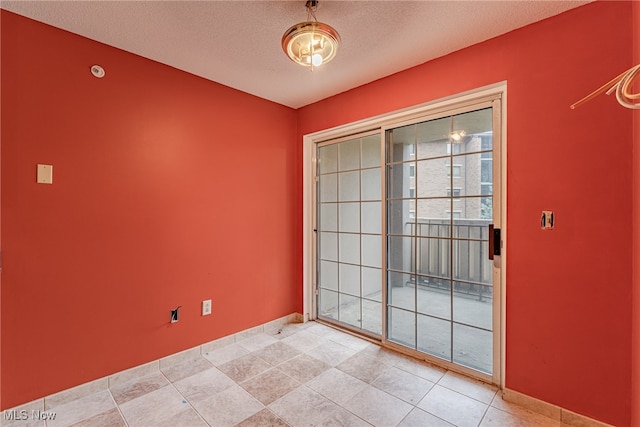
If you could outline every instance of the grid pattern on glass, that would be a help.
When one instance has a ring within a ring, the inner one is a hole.
[[[492,369],[491,347],[492,343],[492,265],[488,258],[488,226],[492,219],[492,149],[493,113],[491,107],[387,130],[387,145],[386,184],[387,196],[387,268],[388,340],[491,375]]]
[[[317,170],[317,232],[318,248],[317,252],[318,316],[326,320],[342,323],[378,335],[382,334],[382,242],[381,145],[380,133],[317,146],[318,165]]]

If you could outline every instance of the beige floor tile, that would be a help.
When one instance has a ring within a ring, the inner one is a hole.
[[[245,348],[235,343],[215,349],[202,354],[208,360],[215,366],[220,366],[226,363],[246,355],[250,352]]]
[[[298,323],[293,323],[289,324],[283,325],[277,328],[267,328],[265,325],[265,330],[264,332],[270,335],[279,340],[281,340],[287,337],[295,334],[299,332],[308,328],[308,324]],[[307,322],[310,323],[315,323],[313,322]]]
[[[330,368],[327,364],[306,354],[302,354],[292,359],[286,361],[278,365],[277,368],[292,378],[302,383],[304,383],[314,378]]]
[[[442,386],[450,389],[487,404],[491,403],[497,392],[498,388],[480,381],[473,379],[454,372],[448,371],[437,383]]]
[[[264,405],[268,405],[300,386],[299,382],[285,374],[280,370],[273,368],[241,384],[241,386]]]
[[[360,352],[367,355],[371,357],[378,362],[391,366],[396,366],[400,362],[408,357],[401,354],[391,350],[383,348],[378,345],[374,344],[370,344]]]
[[[126,424],[120,412],[117,408],[115,408],[108,411],[99,414],[72,425],[72,427],[126,427]]]
[[[10,409],[4,410],[0,413],[0,426],[5,427],[46,427],[46,422],[44,419],[40,419],[38,414],[40,414],[44,411],[42,409],[34,410],[41,412],[31,413],[32,410],[20,409]],[[11,411],[18,411],[16,412],[9,412]],[[57,416],[57,414],[52,416]],[[25,411],[27,412],[20,412]]]
[[[212,363],[208,360],[199,356],[198,358],[173,365],[169,367],[161,369],[166,378],[171,382],[175,382],[203,371],[212,368]]]
[[[276,401],[269,406],[269,409],[288,423],[293,426],[314,426],[326,419],[336,412],[340,407],[314,391],[304,386],[301,386]]]
[[[128,369],[109,376],[108,379],[108,387],[111,388],[126,382],[128,382],[150,375],[159,371],[159,361],[157,360],[151,362]]]
[[[364,349],[372,343],[366,340],[352,335],[347,333],[338,333],[330,336],[329,340],[336,342],[354,350],[359,351]]]
[[[289,425],[276,415],[268,409],[264,409],[259,412],[248,418],[236,425],[236,427],[288,427]]]
[[[479,424],[487,409],[488,405],[436,384],[419,403],[417,406],[421,409],[446,421],[459,427],[476,426]]]
[[[340,407],[333,413],[327,418],[320,423],[315,426],[322,427],[371,427],[371,424],[367,423],[367,422],[348,411]]]
[[[264,333],[264,325],[260,325],[238,332],[235,334],[235,338],[236,342],[238,342],[247,338],[260,334]]]
[[[152,427],[210,427],[199,414],[190,406],[183,410],[162,421],[157,425]]]
[[[442,378],[447,371],[444,369],[428,363],[411,358],[405,358],[397,363],[395,367],[430,381],[436,383]]]
[[[49,411],[56,414],[54,420],[47,420],[47,426],[56,427],[69,426],[110,410],[117,407],[109,391],[102,391],[84,397],[50,409]]]
[[[0,418],[0,426],[5,427],[46,427],[46,421],[44,420],[33,419],[30,412],[26,415],[27,419],[18,418],[20,419],[10,419]],[[4,412],[0,416],[4,417]],[[24,415],[19,415],[20,418]]]
[[[166,386],[131,400],[119,406],[124,417],[129,427],[139,427],[157,426],[164,423],[168,419],[185,410],[189,405],[180,393],[171,385]]]
[[[219,369],[233,380],[239,383],[257,375],[271,368],[273,366],[251,353],[219,366]]]
[[[216,368],[212,368],[181,380],[173,384],[177,389],[187,400],[200,400],[212,395],[220,392],[230,387],[235,385],[235,382]]]
[[[509,402],[502,399],[502,395],[499,391],[494,397],[490,405],[499,409],[509,412],[508,408],[511,407],[521,407],[521,406],[515,403]]]
[[[434,385],[434,383],[394,367],[391,367],[372,382],[371,385],[394,396],[399,398],[406,402],[414,405],[418,403]]]
[[[389,366],[376,361],[375,359],[365,354],[358,353],[335,367],[350,375],[368,383],[372,382],[379,376],[390,368]]]
[[[340,344],[328,340],[324,345],[317,346],[305,352],[306,353],[330,366],[335,366],[343,362],[357,353],[356,351]]]
[[[255,334],[236,342],[237,344],[251,352],[259,350],[278,341],[279,340],[270,335],[262,332],[262,333]]]
[[[290,346],[285,343],[278,341],[260,350],[254,352],[253,355],[258,357],[270,364],[276,365],[292,358],[300,354],[300,351]]]
[[[343,406],[349,411],[373,425],[380,426],[396,426],[413,408],[413,406],[374,387],[369,385],[360,392],[346,402]]]
[[[46,396],[44,400],[44,409],[46,410],[63,405],[95,393],[101,392],[107,390],[109,381],[107,377],[103,377],[103,378],[86,383],[60,392],[52,395]]]
[[[307,332],[309,332],[319,336],[329,336],[332,334],[336,335],[336,329],[317,322],[309,322],[313,324],[307,328]]]
[[[337,369],[331,368],[310,381],[305,385],[310,388],[336,403],[342,405],[366,387],[367,383]]]
[[[52,414],[56,414],[51,416],[56,416],[58,415],[54,412],[45,411],[45,406],[44,399],[40,399],[0,411],[0,426],[5,427],[45,427],[46,421],[38,416],[44,413],[45,415]]]
[[[231,335],[223,337],[205,343],[200,346],[201,356],[205,354],[213,351],[217,349],[231,345],[235,343],[235,335]]]
[[[453,425],[439,418],[420,409],[415,408],[406,416],[398,426],[399,427],[454,427]],[[508,427],[507,425],[502,427]]]
[[[293,347],[302,352],[307,352],[323,344],[327,341],[324,338],[306,331],[307,330],[303,330],[281,341]]]
[[[3,415],[0,419],[4,422],[8,422],[8,418],[5,418],[4,413],[6,411],[10,412],[14,415],[7,415],[13,418],[14,417],[19,417],[18,421],[21,421],[25,417],[21,414],[29,414],[33,411],[45,411],[45,405],[44,398],[35,400],[9,408],[3,411]]]
[[[172,366],[180,364],[198,359],[201,355],[201,347],[197,346],[165,357],[159,360],[159,368],[163,371]]]
[[[119,405],[148,393],[152,392],[168,385],[169,383],[162,373],[157,372],[150,375],[132,380],[118,385],[111,388],[111,393],[116,403]]]
[[[197,412],[202,416],[209,425],[219,427],[232,426],[246,419],[263,410],[265,407],[240,386],[235,385],[220,392],[201,400],[193,401],[192,405]]]

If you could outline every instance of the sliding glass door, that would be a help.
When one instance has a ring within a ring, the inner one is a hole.
[[[496,368],[499,361],[499,304],[500,274],[498,260],[500,237],[492,231],[500,225],[500,96],[495,96],[401,122],[383,125],[378,130],[316,144],[316,317],[379,338],[384,345],[397,346],[462,367],[497,382]]]
[[[337,322],[364,332],[378,336],[382,333],[382,243],[381,142],[380,132],[373,132],[317,146],[317,275],[317,314],[320,319]]]
[[[386,129],[387,159],[387,340],[490,375],[493,371],[494,325],[494,303],[493,264],[489,252],[489,227],[493,222],[494,203],[493,162],[493,140],[494,112],[490,103],[484,108]]]

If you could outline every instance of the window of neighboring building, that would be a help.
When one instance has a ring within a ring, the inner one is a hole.
[[[454,164],[453,167],[453,177],[458,178],[456,177],[461,177],[461,173],[462,165],[458,164]],[[451,176],[451,166],[453,165],[448,164],[446,165],[448,170],[447,172],[447,176]]]
[[[459,154],[461,151],[461,144],[459,143],[447,143],[447,154]]]
[[[450,187],[446,189],[448,198],[449,197],[460,197],[461,195],[461,188],[459,187],[455,187],[457,188],[453,188],[453,191]]]

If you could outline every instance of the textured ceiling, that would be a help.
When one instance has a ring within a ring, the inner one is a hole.
[[[319,21],[330,24],[341,34],[342,44],[335,59],[313,71],[295,64],[284,55],[280,45],[282,34],[293,24],[307,19],[303,1],[9,1],[1,0],[2,8],[142,56],[284,105],[297,108],[485,40],[589,2],[552,0],[546,1],[320,1],[316,15]]]

